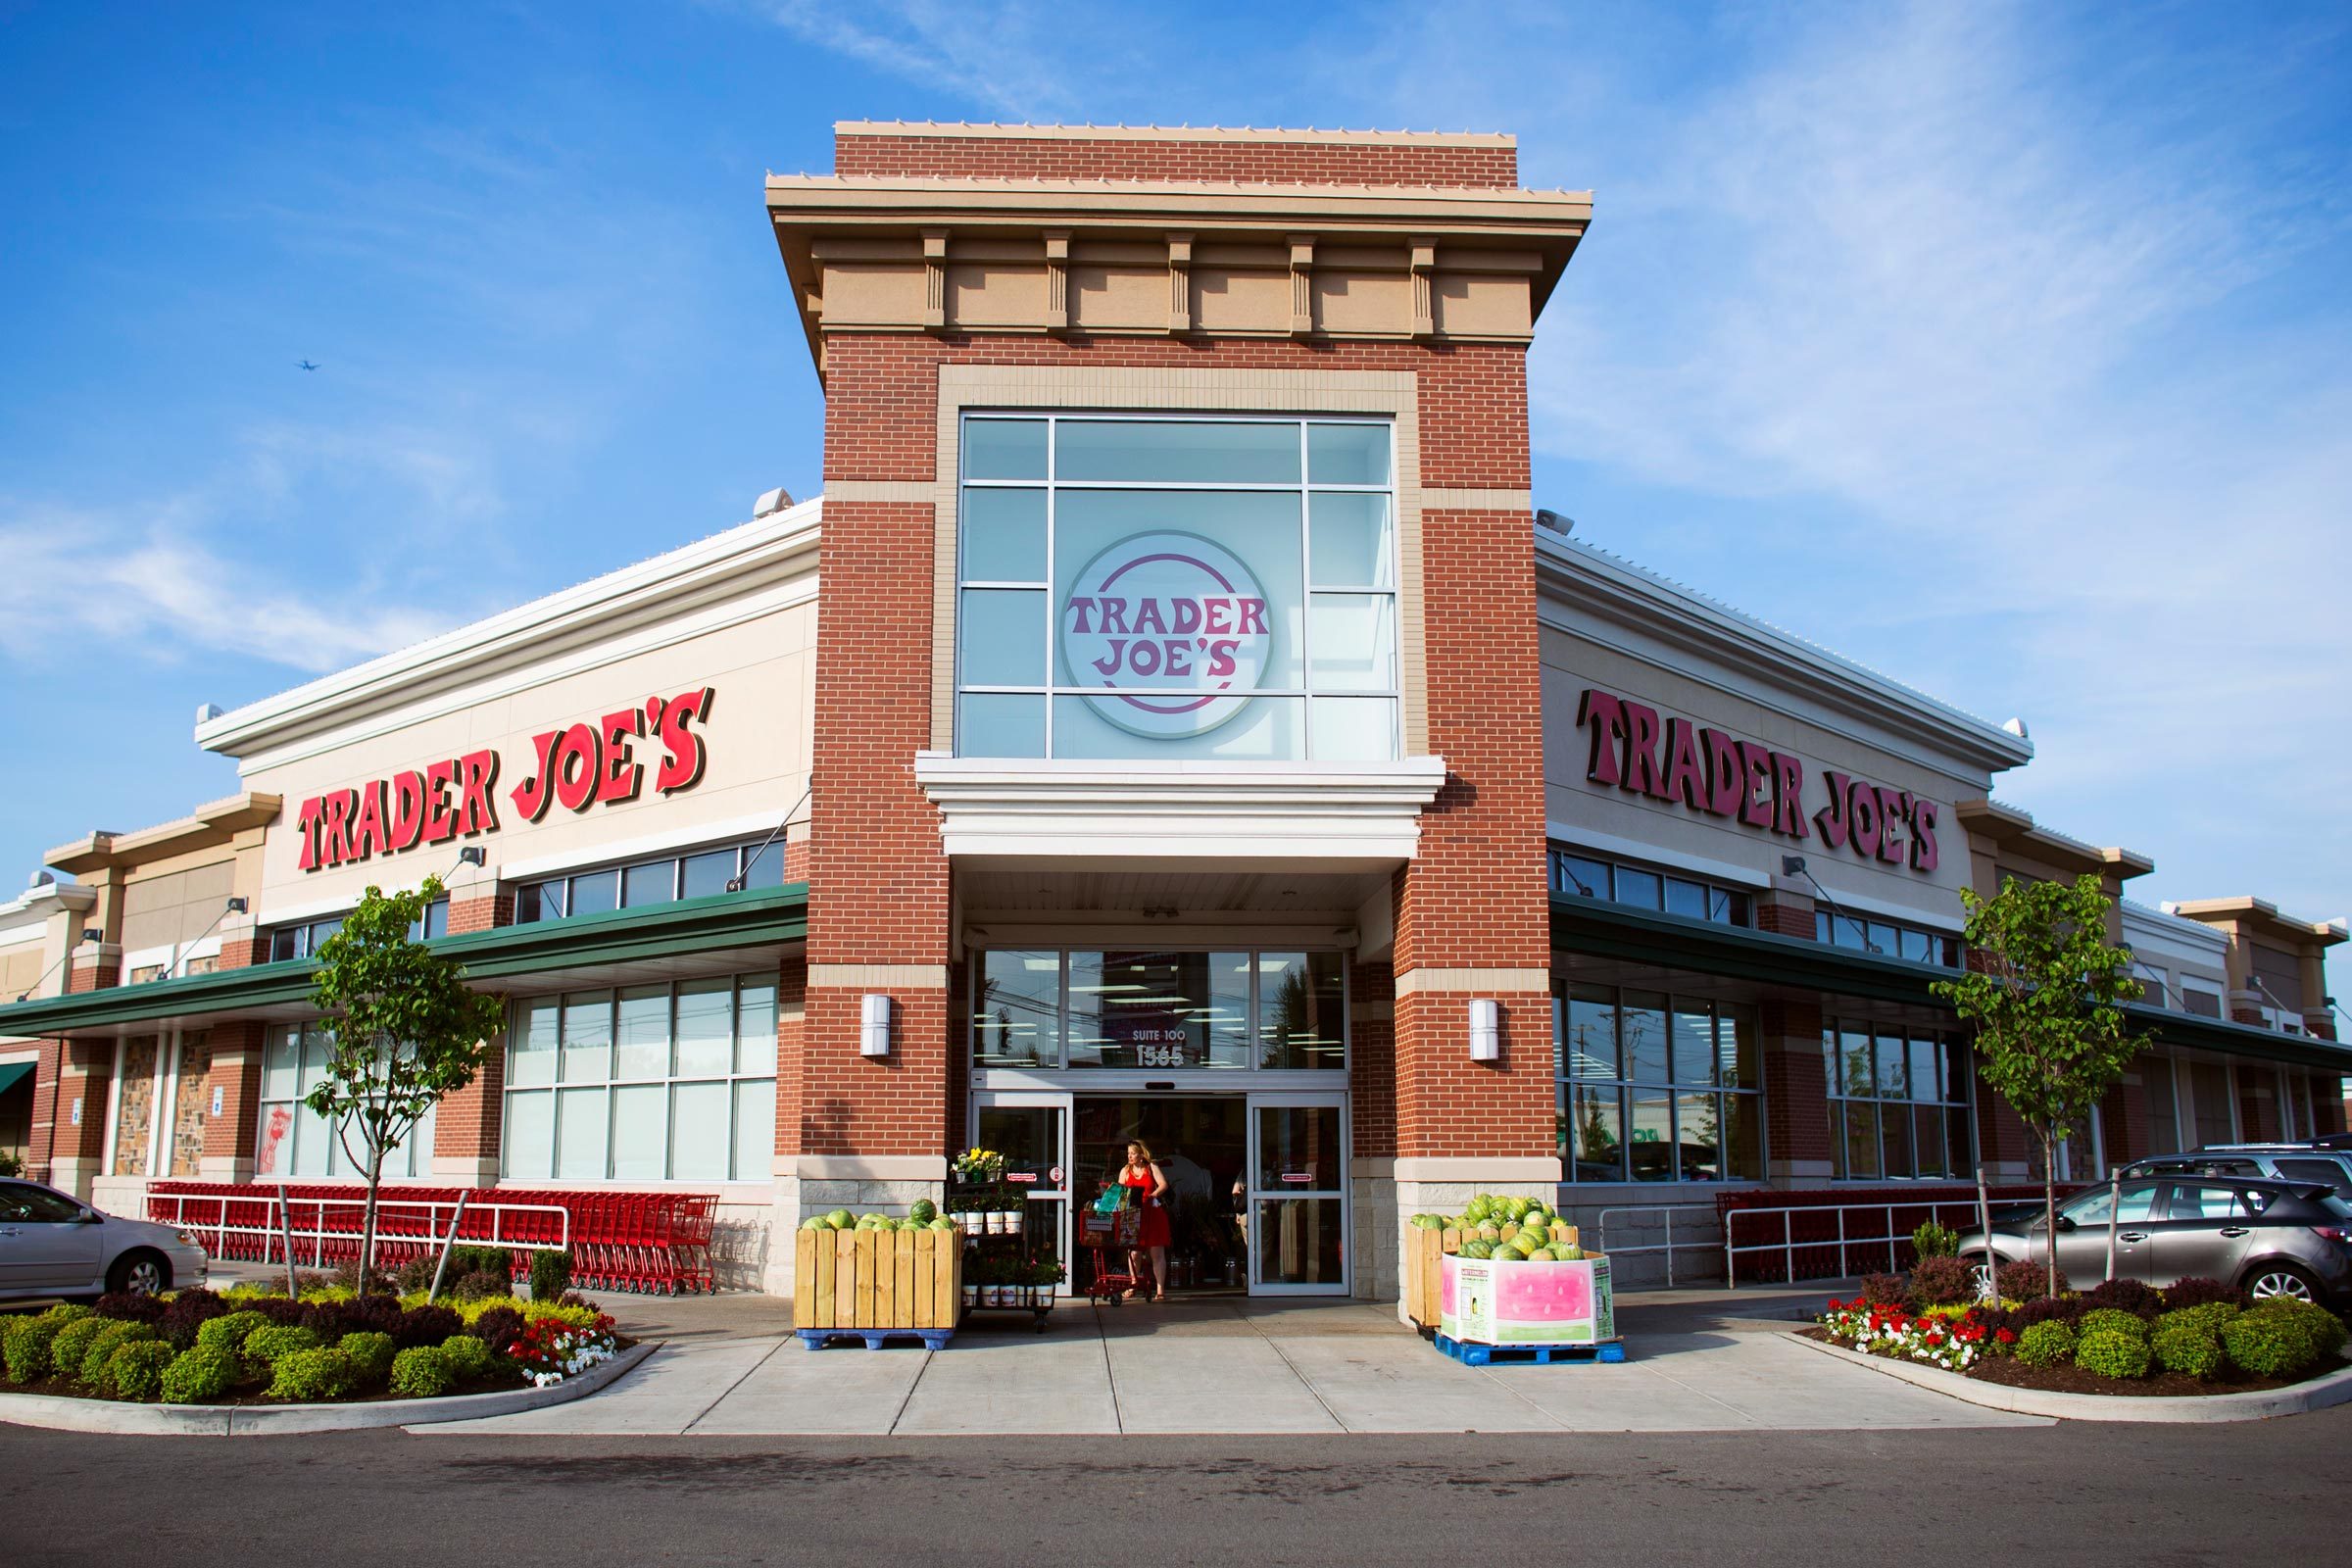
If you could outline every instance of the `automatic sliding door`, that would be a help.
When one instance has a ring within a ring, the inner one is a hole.
[[[1068,1140],[1070,1096],[1057,1094],[980,1091],[973,1096],[974,1143],[1004,1155],[1004,1178],[1028,1199],[1026,1219],[1035,1251],[1052,1250],[1054,1256],[1067,1262],[1071,1257],[1068,1205],[1070,1153]]]
[[[1250,1244],[1252,1291],[1259,1294],[1343,1295],[1348,1292],[1344,1102],[1337,1096],[1252,1096],[1250,1104]]]

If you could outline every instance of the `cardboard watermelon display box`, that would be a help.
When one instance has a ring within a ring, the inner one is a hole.
[[[1615,1339],[1608,1258],[1594,1254],[1578,1260],[1537,1261],[1474,1258],[1447,1253],[1442,1260],[1440,1332],[1452,1340],[1500,1346],[1592,1345]]]

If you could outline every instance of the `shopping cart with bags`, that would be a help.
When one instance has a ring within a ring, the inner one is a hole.
[[[1141,1277],[1131,1271],[1131,1257],[1140,1241],[1142,1211],[1124,1202],[1125,1189],[1114,1189],[1122,1200],[1119,1206],[1106,1210],[1098,1205],[1081,1210],[1077,1218],[1077,1247],[1086,1263],[1081,1294],[1097,1300],[1117,1301],[1126,1294],[1147,1289]]]

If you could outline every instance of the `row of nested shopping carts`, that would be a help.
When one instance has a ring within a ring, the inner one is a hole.
[[[485,1190],[405,1186],[384,1191],[378,1202],[376,1267],[387,1270],[438,1251],[452,1234],[457,1245],[504,1247],[514,1277],[526,1276],[532,1250],[569,1248],[573,1283],[587,1289],[648,1294],[709,1293],[715,1289],[711,1250],[717,1196],[692,1193],[588,1192],[508,1188]],[[290,1249],[297,1267],[333,1268],[357,1260],[365,1223],[365,1194],[345,1185],[290,1184],[284,1187],[168,1181],[150,1186],[147,1218],[191,1230],[214,1257],[255,1262],[283,1263]]]

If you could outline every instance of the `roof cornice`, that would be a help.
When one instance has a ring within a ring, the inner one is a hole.
[[[2274,903],[2250,896],[2169,902],[2165,911],[2181,918],[2211,925],[2243,924],[2250,932],[2295,943],[2316,943],[2323,948],[2352,940],[2352,931],[2345,920],[2310,921],[2281,913]]]
[[[1575,611],[1633,626],[1667,645],[1752,669],[1767,683],[1793,688],[1824,708],[1900,731],[1927,730],[1956,758],[1989,772],[2021,766],[2034,755],[2030,741],[1899,683],[1819,646],[1623,560],[1533,524],[1539,579],[1563,592]]]
[[[1292,127],[1044,124],[951,122],[836,121],[835,134],[858,136],[953,137],[991,140],[1109,140],[1445,147],[1516,148],[1516,136],[1508,132],[1319,129]]]
[[[196,726],[195,740],[204,749],[240,759],[414,698],[448,682],[454,675],[523,661],[544,650],[610,629],[613,622],[741,591],[749,582],[804,562],[813,571],[821,515],[819,497],[210,719]]]
[[[2029,811],[1988,798],[1955,802],[1955,815],[1968,830],[1991,841],[2089,874],[2111,872],[2121,881],[2148,874],[2154,869],[2154,861],[2143,855],[2119,847],[2098,847],[2040,825]]]
[[[46,852],[43,863],[77,876],[118,867],[132,866],[189,852],[227,845],[238,832],[265,825],[278,815],[282,802],[277,795],[250,791],[200,806],[187,817],[129,833],[96,832]]]

